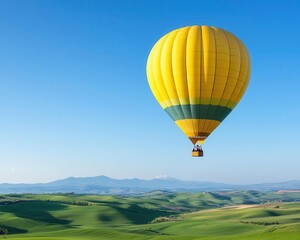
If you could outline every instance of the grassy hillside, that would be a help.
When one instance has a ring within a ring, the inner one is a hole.
[[[0,226],[9,229],[9,239],[57,240],[86,239],[188,239],[270,239],[278,239],[300,240],[300,203],[283,203],[300,199],[300,193],[282,193],[284,194],[255,192],[207,193],[174,193],[162,191],[156,191],[133,197],[64,194],[58,195],[46,194],[36,195],[32,194],[22,195],[0,195]],[[243,205],[245,208],[233,206],[244,203],[265,203],[260,205]]]

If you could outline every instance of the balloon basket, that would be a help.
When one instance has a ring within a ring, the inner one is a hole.
[[[203,155],[203,150],[199,150],[197,151],[192,151],[192,157],[203,157],[204,153]]]

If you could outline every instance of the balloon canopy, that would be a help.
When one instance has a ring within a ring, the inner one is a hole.
[[[249,82],[250,74],[250,60],[248,52],[245,46],[239,39],[229,32],[215,27],[203,26],[189,26],[174,30],[159,39],[150,52],[147,63],[147,72],[148,82],[154,96],[161,106],[169,115],[188,138],[195,144],[199,142],[201,145],[205,140],[219,125],[223,121],[239,102],[245,92]]]

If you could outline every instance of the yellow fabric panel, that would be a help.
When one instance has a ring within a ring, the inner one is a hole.
[[[150,88],[157,101],[160,103],[163,108],[165,108],[167,103],[164,102],[164,100],[159,90],[159,89],[156,84],[156,79],[153,72],[154,70],[152,65],[153,61],[148,61],[147,63],[146,72],[147,70],[148,81]],[[154,50],[156,46],[155,45],[149,55],[149,59],[152,59],[153,57]],[[158,44],[157,42],[156,45]],[[162,103],[163,101],[164,103]]]
[[[205,132],[209,133],[209,134],[213,132],[216,127],[220,124],[220,122],[215,120],[205,120],[199,119],[198,122],[198,131],[201,132]]]
[[[187,28],[182,28],[177,34],[174,40],[172,50],[172,62],[173,78],[175,86],[179,100],[184,98],[189,99],[189,95],[187,82],[187,78],[186,73],[187,75],[186,66],[186,54],[187,36],[189,31],[189,27],[185,27]],[[187,103],[189,104],[189,100]]]
[[[191,131],[190,128],[190,124],[194,124],[192,123],[189,124],[187,123],[193,120],[179,120],[175,122],[176,124],[187,137],[196,136],[197,136],[197,133],[195,131]]]
[[[216,55],[216,51],[215,40],[213,31],[210,27],[204,26],[202,26],[202,35],[203,53],[202,51],[203,59],[202,65],[201,84],[200,95],[204,98],[210,98],[212,93],[213,85],[215,74]],[[201,101],[202,104],[209,104],[209,102],[203,102]]]
[[[219,121],[211,120],[205,120],[205,122],[203,124],[203,130],[204,132],[208,132],[210,133],[214,131],[214,130],[220,123]]]
[[[202,48],[200,43],[202,42],[202,36],[201,27],[197,26],[192,26],[190,29],[188,34],[186,55],[187,79],[189,93],[190,101],[191,104],[199,104],[200,102],[200,85],[201,65],[202,61],[201,60],[201,54]]]
[[[160,65],[160,61],[162,48],[166,39],[167,39],[167,36],[165,36],[159,40],[155,45],[152,50],[148,59],[149,59],[147,63],[147,71],[148,81],[151,89],[154,94],[154,92],[160,97],[156,99],[163,108],[164,108],[168,106],[173,105],[172,104],[166,90],[162,77]]]
[[[230,54],[229,45],[225,34],[223,31],[213,27],[212,29],[213,29],[215,37],[216,45],[216,53],[217,51],[216,58],[217,56],[216,63],[216,69],[213,88],[213,91],[211,97],[213,98],[210,100],[218,99],[222,98],[223,93],[226,86],[227,81],[228,77],[230,62],[230,57],[229,59]],[[218,105],[219,105],[219,101],[211,101],[211,104]]]
[[[237,98],[234,103],[233,103],[230,105],[232,109],[237,105],[243,96],[248,86],[249,82],[245,82]],[[250,76],[250,71],[249,74]]]
[[[197,142],[200,146],[201,145],[203,144],[205,140],[198,140],[195,144],[194,142],[194,146]]]
[[[243,86],[248,84],[249,80],[249,76],[248,73],[250,70],[250,61],[247,49],[245,47],[238,38],[236,40],[239,46],[240,52],[240,61],[241,61],[239,74],[237,82],[234,90],[230,98],[230,100],[233,102],[230,104],[225,105],[233,109],[234,107],[238,102],[237,100],[238,100],[239,95],[244,93],[245,89],[243,92]]]
[[[213,120],[193,119],[189,119],[187,120],[178,120],[175,122],[178,127],[182,130],[187,137],[200,137],[201,135],[201,133],[206,133],[210,134],[220,123],[221,122]],[[192,125],[195,130],[193,131],[190,130],[190,125]],[[203,126],[206,125],[206,127]],[[207,121],[207,125],[206,123]]]
[[[160,67],[162,75],[162,79],[170,100],[171,100],[173,106],[174,105],[179,105],[180,103],[178,97],[177,90],[174,81],[173,74],[172,57],[172,53],[174,40],[177,34],[180,30],[181,29],[173,31],[167,35],[167,38],[164,44],[162,49],[160,63]]]
[[[237,83],[238,78],[240,69],[240,53],[239,46],[237,42],[235,37],[230,33],[226,31],[224,31],[225,34],[229,45],[230,53],[230,62],[228,76],[226,86],[223,93],[222,98],[222,102],[221,100],[220,105],[225,106],[230,103],[232,103],[231,97],[235,89],[235,87]]]
[[[201,84],[201,89],[200,87],[201,95],[201,104],[210,104],[213,91],[213,89],[215,78],[216,68],[217,58],[217,54],[215,34],[212,28],[206,26],[202,26],[202,41],[203,49],[202,53],[203,59],[202,65]],[[203,129],[204,128],[206,120],[203,121],[205,122],[201,125]],[[208,101],[205,100],[207,99]]]
[[[233,108],[236,106],[243,96],[248,86],[250,77],[251,66],[250,57],[248,53],[247,51],[248,63],[249,64],[247,73],[244,84],[240,92],[234,102],[234,104],[232,104]]]

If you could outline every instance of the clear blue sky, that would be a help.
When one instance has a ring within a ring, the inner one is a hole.
[[[232,183],[254,183],[299,179],[300,159],[299,145],[300,93],[300,30],[300,1],[199,1],[140,0],[62,1],[49,0],[39,1],[27,1],[1,0],[0,6],[0,182],[44,182],[71,176],[86,176],[105,175],[115,178],[142,178],[147,179],[165,175],[181,179],[214,181]],[[209,25],[226,29],[242,39],[251,54],[252,72],[249,87],[242,101],[204,143],[205,158],[191,158],[192,145],[157,103],[148,86],[145,70],[147,57],[154,43],[167,32],[188,25]]]

